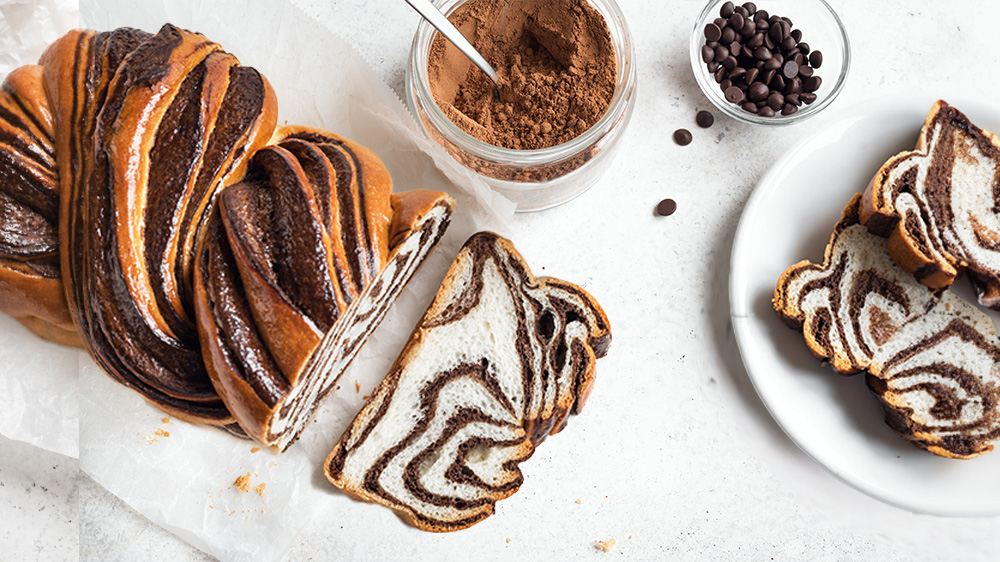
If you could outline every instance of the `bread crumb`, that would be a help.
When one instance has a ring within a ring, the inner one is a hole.
[[[167,417],[165,417],[161,419],[161,422],[165,424],[170,423],[171,423],[171,418]]]
[[[250,490],[251,486],[250,478],[251,476],[249,471],[244,475],[240,476],[236,478],[233,485],[237,488],[240,493],[245,493]]]
[[[358,380],[355,380],[355,383],[356,393],[360,393],[361,386]]]
[[[259,452],[260,448],[258,447],[252,447],[250,451],[252,454],[255,453]]]
[[[169,431],[165,431],[164,429],[160,428],[154,434],[158,436],[169,437],[170,435]]]
[[[364,395],[363,398],[363,400],[367,401],[369,399],[371,395]]]
[[[596,541],[596,548],[605,552],[609,552],[616,544],[616,540],[612,538],[607,541]]]
[[[506,537],[506,543],[510,543],[511,541],[512,540],[508,537],[507,539]]]
[[[578,499],[574,501],[576,502],[574,503],[578,504],[582,504],[582,501],[579,499]]]
[[[257,492],[260,497],[263,497],[263,493],[266,485],[265,483],[260,483],[255,487],[255,491]]]

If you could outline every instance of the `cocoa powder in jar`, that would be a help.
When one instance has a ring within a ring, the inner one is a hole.
[[[580,135],[600,119],[607,110],[614,93],[617,72],[614,48],[608,26],[601,14],[584,0],[554,0],[543,2],[532,0],[471,0],[458,8],[448,17],[476,47],[498,72],[502,85],[499,91],[488,77],[439,34],[434,38],[428,59],[428,78],[435,101],[449,119],[464,131],[482,141],[505,148],[523,150],[541,149],[564,143]]]

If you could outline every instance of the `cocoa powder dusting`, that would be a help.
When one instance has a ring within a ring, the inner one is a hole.
[[[526,150],[546,148],[566,142],[586,131],[607,111],[615,89],[616,67],[614,49],[608,26],[603,17],[584,0],[554,0],[543,2],[532,0],[470,0],[448,17],[494,67],[501,79],[502,86],[499,93],[491,80],[439,34],[434,38],[428,60],[429,83],[436,102],[453,122],[469,134],[485,142],[505,148]]]

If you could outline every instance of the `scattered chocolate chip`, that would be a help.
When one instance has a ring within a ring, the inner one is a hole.
[[[677,203],[673,200],[668,198],[663,200],[657,205],[656,210],[657,214],[661,216],[670,216],[676,211],[677,207]]]
[[[681,146],[685,146],[691,143],[693,137],[691,133],[686,129],[677,129],[673,134],[673,138],[676,144]]]
[[[714,116],[710,111],[702,110],[696,113],[696,122],[698,126],[702,128],[706,128],[711,127],[714,123]]]

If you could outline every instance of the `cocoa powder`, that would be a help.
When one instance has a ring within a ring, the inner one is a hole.
[[[455,10],[449,18],[476,47],[498,72],[502,85],[499,91],[488,77],[439,34],[434,38],[428,59],[429,83],[436,102],[450,119],[467,133],[485,142],[505,148],[529,150],[551,147],[568,141],[586,131],[607,111],[615,89],[616,67],[614,48],[608,26],[601,14],[584,0],[554,0],[543,2],[532,0],[471,0]]]

